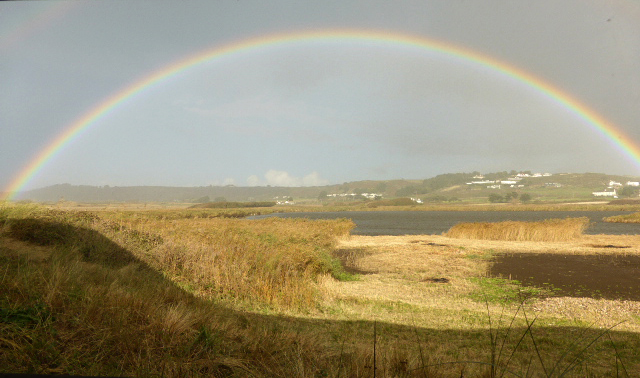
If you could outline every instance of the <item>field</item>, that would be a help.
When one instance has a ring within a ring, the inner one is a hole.
[[[239,220],[253,209],[84,209],[62,210],[31,206],[4,205],[0,210],[0,287],[0,372],[84,375],[262,377],[485,377],[636,376],[640,368],[640,281],[640,236],[583,235],[578,232],[560,241],[490,240],[439,235],[366,237],[348,235],[353,226],[349,220],[313,221],[290,219]]]

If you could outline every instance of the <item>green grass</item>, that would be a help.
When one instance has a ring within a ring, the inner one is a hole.
[[[527,299],[544,296],[550,292],[546,289],[522,286],[518,280],[511,280],[500,278],[478,277],[480,278],[471,278],[470,281],[479,287],[469,294],[470,298],[478,302],[484,302],[504,304],[509,304],[520,303]]]

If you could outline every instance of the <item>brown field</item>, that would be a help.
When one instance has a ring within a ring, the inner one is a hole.
[[[0,372],[126,376],[359,377],[376,377],[485,377],[514,376],[533,377],[636,376],[640,368],[640,301],[632,295],[640,291],[637,278],[640,236],[579,235],[568,240],[547,242],[462,239],[438,235],[408,236],[348,236],[353,224],[346,220],[314,221],[287,219],[243,220],[218,210],[152,209],[53,210],[33,206],[0,208],[0,319]],[[509,261],[520,261],[510,268],[499,265]],[[543,283],[526,279],[544,276]]]

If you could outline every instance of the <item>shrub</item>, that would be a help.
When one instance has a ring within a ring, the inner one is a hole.
[[[488,198],[489,202],[493,203],[497,203],[504,202],[504,197],[500,195],[493,193],[488,196]]]

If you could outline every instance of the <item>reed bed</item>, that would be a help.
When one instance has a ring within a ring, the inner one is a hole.
[[[578,218],[552,219],[536,222],[510,221],[491,223],[486,222],[468,223],[460,223],[449,229],[445,235],[452,238],[491,240],[514,241],[536,241],[553,242],[568,241],[576,239],[583,235],[584,230],[589,226],[589,220],[586,216]]]
[[[237,305],[253,308],[264,306],[283,309],[298,309],[314,307],[320,293],[315,282],[320,275],[330,274],[338,278],[345,274],[339,261],[330,254],[338,238],[348,235],[354,224],[348,220],[311,221],[304,219],[291,219],[271,218],[259,220],[220,218],[216,216],[178,217],[173,213],[166,216],[160,213],[147,212],[126,214],[117,213],[103,214],[92,222],[92,227],[99,230],[121,245],[136,246],[137,256],[178,284],[193,293],[208,298],[230,301]]]
[[[640,223],[640,211],[635,213],[622,215],[607,217],[603,219],[605,222],[618,223]]]

